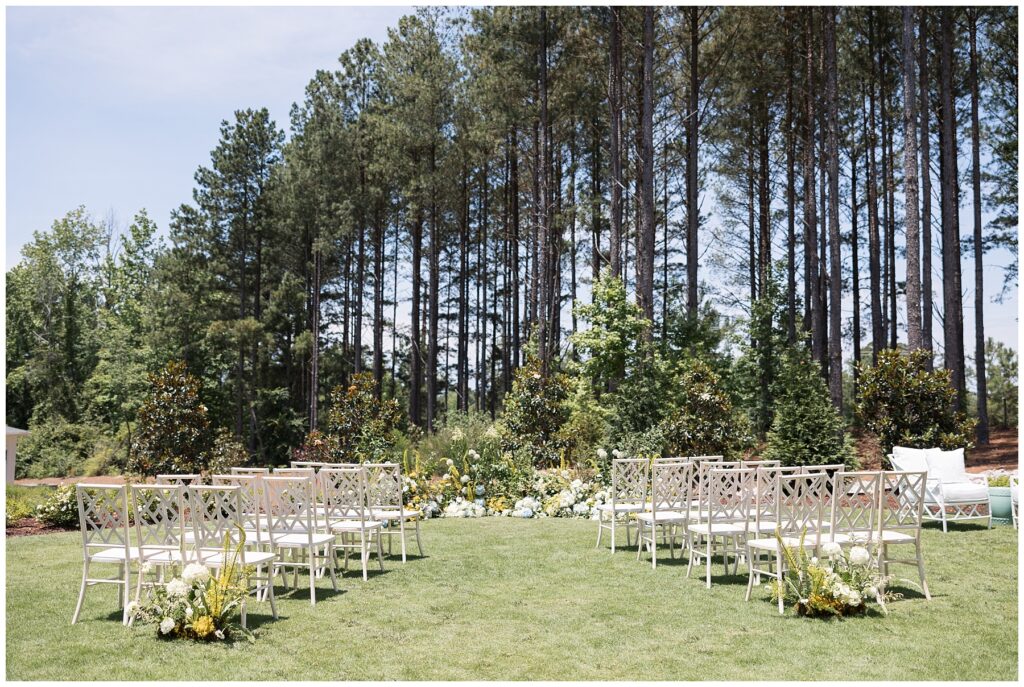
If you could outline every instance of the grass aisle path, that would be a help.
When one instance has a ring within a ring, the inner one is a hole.
[[[113,587],[90,588],[79,625],[69,626],[81,573],[80,537],[74,533],[7,539],[7,678],[12,679],[144,679],[211,680],[290,679],[552,679],[729,680],[748,679],[977,679],[1010,680],[1017,678],[1017,537],[1012,527],[960,527],[946,535],[930,527],[925,532],[925,554],[933,600],[929,603],[908,587],[907,598],[892,605],[892,615],[823,622],[780,616],[760,590],[749,604],[743,600],[746,577],[725,577],[717,566],[710,592],[696,578],[685,580],[685,564],[665,559],[655,570],[635,560],[635,552],[594,550],[595,525],[585,520],[435,520],[424,523],[425,559],[385,560],[385,571],[365,583],[351,570],[342,577],[338,594],[320,580],[317,607],[310,607],[307,592],[278,590],[280,620],[273,622],[266,603],[250,606],[250,625],[260,627],[257,645],[225,646],[159,641],[152,626],[121,627]],[[913,568],[893,572],[915,578]]]

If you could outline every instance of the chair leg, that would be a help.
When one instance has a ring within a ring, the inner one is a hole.
[[[748,545],[747,554],[748,576],[748,581],[745,598],[745,601],[749,602],[751,596],[754,579],[754,553]]]
[[[309,584],[311,605],[315,606],[316,602],[315,591],[315,585],[314,564],[313,560],[315,555],[313,550],[309,550]],[[306,555],[306,550],[303,548],[303,558],[305,561]],[[298,566],[296,566],[296,574],[297,576]]]
[[[691,532],[687,532],[687,539],[686,544],[688,555],[688,560],[686,576],[688,578],[690,577],[693,565],[695,555],[693,539],[693,536]]]
[[[614,553],[615,552],[616,536],[616,515],[614,511],[610,512],[611,520],[611,552]]]
[[[379,567],[381,572],[385,569],[383,568],[382,549],[382,543],[379,531],[375,537],[377,546],[378,560]],[[403,540],[403,549],[404,547],[404,538]]]
[[[657,557],[657,547],[656,532],[654,523],[652,521],[650,534],[651,534],[650,542],[651,550],[651,557],[652,569],[656,569]],[[639,521],[638,526],[639,528]]]
[[[278,617],[276,606],[274,593],[273,574],[268,574],[265,592],[265,596],[269,598],[270,605],[272,613],[272,617],[276,620]]]
[[[915,542],[917,565],[921,584],[926,600],[931,600],[930,594],[926,580],[924,567],[923,554],[920,539],[919,535]]]
[[[644,541],[643,532],[643,527],[642,523],[638,523],[638,538],[637,553],[636,560],[640,561]]]
[[[599,548],[600,546],[602,536],[602,532],[604,528],[603,523],[603,511],[598,511],[598,517],[597,540],[595,545],[595,549]]]
[[[706,541],[706,586],[709,590],[711,587],[711,576],[712,554],[714,537],[709,534]]]
[[[365,539],[365,532],[360,532],[360,549],[363,581],[367,581],[368,577],[367,575],[368,559],[368,551]]]
[[[400,526],[401,552],[402,562],[405,563],[406,561],[406,545],[404,523],[405,525],[405,519],[404,514],[399,518]]]
[[[783,572],[782,552],[778,547],[776,550],[776,572],[780,587],[782,586]],[[784,615],[784,599],[779,588],[778,602],[779,614]]]
[[[122,568],[122,574],[123,578],[121,582],[118,586],[121,591],[122,607],[122,624],[127,626],[130,620],[128,610],[128,601],[129,591],[131,587],[130,583],[131,571],[131,564],[129,560]]]
[[[420,519],[422,519],[418,516],[414,519],[415,525],[415,531],[417,543],[419,554],[422,557],[424,554],[423,548],[420,536]]]
[[[76,606],[71,623],[72,625],[77,624],[83,604],[86,591],[89,566],[89,560],[85,559],[83,566],[82,580],[79,594]]]

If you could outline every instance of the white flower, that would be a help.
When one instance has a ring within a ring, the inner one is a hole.
[[[841,547],[838,543],[832,542],[827,542],[822,547],[823,554],[824,553],[830,557],[838,556],[841,552]]]
[[[811,557],[810,562],[812,565],[817,565],[819,561],[819,559],[815,556]]]
[[[521,512],[521,517],[526,518],[530,518],[532,517],[534,512],[532,509],[528,508],[524,508]]]
[[[166,590],[169,597],[178,597],[187,595],[190,590],[190,586],[182,580],[178,578],[175,578],[166,584]]]
[[[129,617],[133,617],[138,611],[141,605],[135,601],[132,601],[127,604],[126,612]]]
[[[598,448],[596,453],[599,458],[603,460],[607,458],[608,454],[606,450],[602,448]]]
[[[874,586],[869,586],[865,591],[866,594],[877,599],[880,595],[879,590]]]
[[[467,475],[462,475],[460,479],[461,483],[465,484],[469,482],[469,476]]]
[[[182,573],[182,580],[190,586],[197,583],[204,584],[210,577],[210,571],[206,566],[199,563],[192,563],[187,565]]]
[[[462,441],[464,438],[464,434],[461,428],[455,428],[452,432],[451,437],[452,441]]]
[[[161,634],[167,634],[173,630],[175,626],[175,622],[172,618],[166,617],[160,622],[159,629]]]
[[[140,569],[141,574],[145,575],[151,572],[153,568],[153,564],[149,561],[145,561],[142,565]]]
[[[616,449],[612,451],[612,455],[616,458],[621,458],[623,454],[620,450]]]
[[[470,459],[475,460],[479,459],[479,454],[477,451],[473,450],[469,450],[468,455]]]
[[[489,439],[496,439],[500,437],[500,435],[497,429],[493,424],[484,432],[484,436]]]
[[[849,556],[851,563],[858,565],[864,565],[868,563],[871,558],[870,554],[866,548],[859,546],[855,546],[851,548]]]
[[[225,636],[222,630],[216,630],[214,634],[219,639],[223,639],[226,637]]]
[[[854,606],[859,606],[862,602],[862,598],[860,594],[856,591],[851,591],[848,595],[848,601],[849,605]]]
[[[477,496],[482,496],[485,492],[485,486],[482,484],[477,484],[475,488],[475,492]]]
[[[454,465],[454,461],[450,458],[446,460],[446,464],[450,467]]]

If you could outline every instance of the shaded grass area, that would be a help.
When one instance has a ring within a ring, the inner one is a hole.
[[[7,679],[249,680],[254,679],[565,680],[881,679],[1012,680],[1017,678],[1017,536],[1010,527],[955,526],[947,535],[929,525],[925,533],[925,557],[933,601],[927,602],[909,585],[897,585],[907,597],[892,604],[892,613],[824,622],[779,615],[763,590],[744,603],[746,577],[726,575],[715,565],[711,591],[697,578],[685,579],[685,563],[663,557],[656,570],[635,559],[635,551],[594,549],[595,524],[587,521],[488,518],[477,520],[435,520],[424,523],[425,558],[385,559],[385,570],[364,583],[350,568],[333,594],[328,580],[319,581],[316,607],[309,606],[308,591],[286,591],[278,585],[280,620],[271,620],[268,603],[250,605],[250,625],[258,628],[257,644],[206,645],[158,640],[153,626],[121,627],[113,586],[90,588],[79,625],[69,625],[80,579],[81,555],[78,533],[21,537],[7,540]],[[894,574],[916,579],[915,569],[895,565]]]

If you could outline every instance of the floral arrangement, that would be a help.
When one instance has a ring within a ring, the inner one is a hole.
[[[831,542],[821,545],[822,552],[827,558],[823,560],[809,555],[803,545],[803,534],[797,552],[787,546],[777,531],[776,535],[782,548],[788,569],[782,583],[773,580],[770,585],[772,601],[777,601],[780,596],[795,607],[797,615],[812,617],[831,617],[856,615],[866,613],[868,600],[874,600],[887,615],[887,602],[899,596],[885,590],[890,578],[879,574],[875,565],[874,547],[870,542],[856,543],[846,552],[839,544]]]
[[[224,538],[225,563],[215,576],[204,564],[196,562],[186,565],[178,577],[176,569],[169,582],[155,586],[149,600],[143,604],[129,603],[129,615],[142,622],[157,624],[159,638],[181,638],[206,641],[226,640],[237,634],[252,642],[254,635],[234,622],[235,615],[249,591],[248,581],[253,571],[249,567],[243,568],[238,562],[244,542],[244,531],[239,542],[233,549],[229,537]],[[149,564],[145,564],[140,574],[149,573]]]

